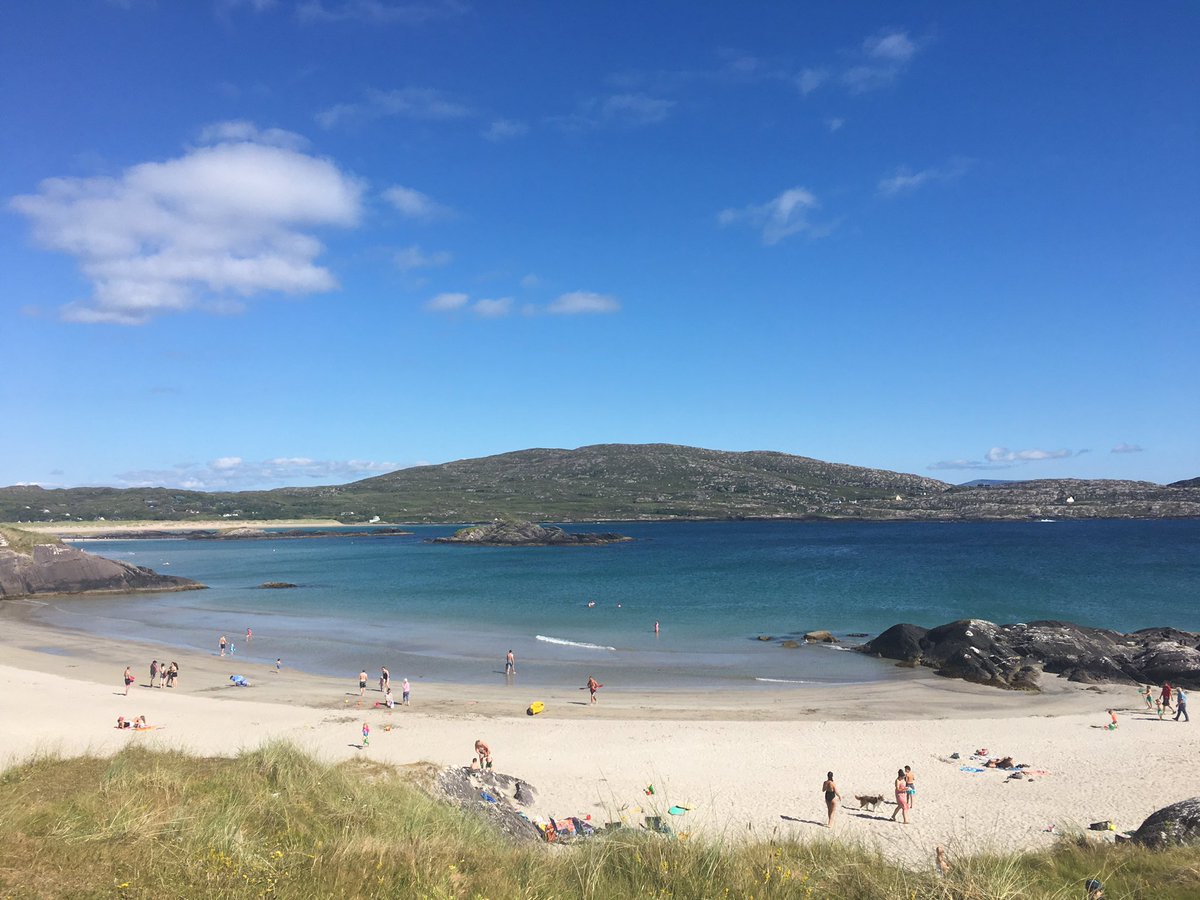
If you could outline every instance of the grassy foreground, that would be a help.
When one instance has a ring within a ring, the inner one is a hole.
[[[1154,852],[1124,847],[1065,844],[1051,853],[957,859],[949,877],[907,871],[857,848],[826,841],[764,843],[732,847],[674,840],[632,831],[570,847],[507,843],[483,820],[433,799],[417,785],[422,774],[369,763],[322,764],[285,744],[273,744],[234,759],[211,759],[131,748],[112,758],[38,758],[0,773],[0,897],[232,898],[237,897],[606,898],[629,897],[726,898],[887,898],[891,900],[1015,898],[1082,898],[1084,880],[1097,876],[1107,884],[1107,898],[1194,898],[1200,895],[1200,851]]]

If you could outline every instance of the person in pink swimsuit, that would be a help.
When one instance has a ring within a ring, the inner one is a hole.
[[[897,814],[903,813],[903,824],[909,824],[908,811],[909,813],[909,807],[907,791],[907,783],[904,770],[899,768],[894,786],[897,807],[890,818],[895,821]]]

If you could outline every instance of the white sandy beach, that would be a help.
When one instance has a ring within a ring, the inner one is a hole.
[[[884,684],[743,694],[631,693],[609,683],[593,708],[574,684],[532,696],[515,683],[473,686],[414,683],[411,708],[375,709],[377,669],[360,708],[355,673],[341,681],[196,653],[108,642],[27,622],[19,601],[0,603],[0,760],[7,765],[44,749],[65,754],[113,753],[133,741],[210,755],[231,755],[270,739],[283,738],[331,761],[359,755],[400,765],[426,761],[442,766],[468,764],[476,737],[490,744],[499,771],[527,780],[538,792],[534,813],[557,816],[590,814],[599,822],[661,814],[679,831],[728,838],[788,836],[817,840],[828,834],[819,787],[831,768],[846,802],[832,833],[881,848],[888,856],[916,864],[931,860],[938,843],[955,853],[1048,847],[1056,838],[1044,829],[1074,830],[1108,818],[1121,830],[1134,828],[1154,809],[1200,793],[1200,773],[1195,765],[1198,726],[1147,716],[1134,688],[1085,689],[1047,678],[1045,694],[1026,695],[963,684],[918,671]],[[859,810],[855,794],[883,794],[889,801],[896,768],[908,764],[916,772],[918,793],[909,827],[890,822],[891,802],[874,813]],[[1047,773],[1010,781],[1002,771],[962,772],[978,747]],[[178,659],[182,673],[176,689],[146,688],[150,659]],[[141,734],[113,728],[117,716],[144,716],[157,729]],[[128,664],[139,679],[125,698],[120,676]],[[530,719],[523,711],[535,698],[546,701],[546,713]],[[253,687],[237,690],[227,680],[234,671],[247,675]],[[373,727],[370,749],[358,749],[363,720]],[[255,635],[256,655],[270,656],[269,635]],[[1109,705],[1118,709],[1120,728],[1104,730]],[[672,803],[693,807],[682,817],[665,816]],[[405,673],[393,671],[395,691]]]

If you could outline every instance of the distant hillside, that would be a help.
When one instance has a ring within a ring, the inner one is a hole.
[[[1200,477],[1172,482],[1169,487],[1179,488],[1183,487],[1200,488]]]
[[[248,520],[282,518],[331,518],[360,523],[377,516],[385,522],[478,522],[503,517],[534,521],[580,521],[610,519],[808,517],[866,519],[976,519],[1200,516],[1200,488],[1119,481],[1045,480],[954,486],[926,477],[827,462],[770,451],[730,452],[663,444],[605,444],[573,449],[533,449],[402,470],[340,486],[229,493],[150,489],[83,488],[55,490],[27,487],[0,488],[0,521],[125,520],[192,520],[225,516]]]

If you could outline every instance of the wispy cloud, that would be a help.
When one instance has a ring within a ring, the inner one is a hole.
[[[805,188],[797,186],[786,190],[766,203],[749,205],[741,208],[728,208],[719,213],[717,219],[722,226],[744,224],[761,230],[763,242],[768,245],[772,245],[794,234],[807,233],[814,238],[828,234],[828,226],[817,226],[808,220],[810,212],[819,208],[820,204],[815,196]]]
[[[560,315],[610,314],[619,311],[621,307],[620,303],[614,296],[582,291],[561,294],[547,306],[546,313]]]
[[[336,104],[317,113],[315,119],[321,127],[328,129],[347,123],[394,117],[426,121],[452,121],[470,118],[476,114],[474,110],[443,92],[432,88],[410,86],[392,90],[369,89],[361,101]]]
[[[428,0],[424,2],[398,2],[394,0],[305,0],[297,5],[296,16],[303,22],[320,23],[354,21],[377,25],[395,24],[406,25],[419,25],[434,20],[460,15],[468,9],[467,4],[454,0]]]
[[[832,134],[838,131],[845,125],[845,119],[838,117],[827,118],[825,122],[827,128]]]
[[[321,226],[351,227],[360,218],[362,185],[328,160],[300,152],[289,138],[281,147],[279,130],[260,132],[247,122],[210,125],[205,134],[216,143],[191,149],[176,159],[134,165],[117,177],[44,179],[36,193],[14,197],[8,206],[31,219],[34,237],[42,246],[74,256],[93,289],[91,298],[63,306],[62,317],[70,321],[140,325],[163,313],[199,309],[220,314],[238,310],[245,299],[267,292],[301,294],[332,290],[338,285],[332,273],[314,263],[324,247],[310,232]]]
[[[288,486],[304,481],[326,484],[341,483],[395,470],[404,466],[396,462],[367,460],[319,460],[301,456],[281,457],[258,461],[249,461],[237,456],[227,456],[204,463],[181,463],[167,469],[141,469],[121,473],[116,476],[118,483],[127,487],[148,487],[157,486],[195,490],[222,490],[261,487]]]
[[[905,31],[885,31],[869,37],[863,42],[857,61],[843,71],[840,78],[841,83],[852,93],[861,93],[888,86],[905,70],[918,51],[918,46]]]
[[[483,134],[488,141],[499,142],[517,138],[526,135],[529,129],[526,123],[519,121],[507,119],[496,119],[491,122]]]
[[[431,268],[444,266],[450,263],[454,256],[448,251],[437,251],[426,253],[417,245],[412,245],[396,252],[393,258],[395,265],[402,271],[409,271],[422,268]]]
[[[1034,448],[1014,451],[1007,448],[998,446],[990,449],[981,460],[959,459],[944,460],[930,464],[928,468],[932,470],[973,469],[1004,469],[1036,462],[1072,458],[1088,453],[1087,449],[1074,450],[1066,449],[1049,450]]]
[[[1120,454],[1144,452],[1144,448],[1139,445],[1121,442],[1111,449],[1110,453]]]
[[[405,217],[416,220],[429,221],[452,218],[454,214],[452,209],[434,200],[426,194],[418,190],[403,186],[397,185],[383,191],[382,197]]]
[[[486,318],[498,318],[508,316],[512,310],[513,302],[512,297],[504,297],[500,298],[490,298],[480,299],[471,304],[470,309],[476,315]]]
[[[426,302],[425,307],[430,312],[448,312],[463,309],[469,301],[469,295],[465,293],[440,293]]]
[[[311,142],[303,136],[293,132],[277,128],[260,129],[254,122],[247,120],[229,120],[209,124],[201,129],[198,142],[203,145],[227,142],[249,142],[295,150],[305,150]]]
[[[827,69],[819,68],[805,68],[795,78],[796,85],[802,95],[807,96],[827,82],[831,74]]]
[[[896,169],[892,174],[880,179],[877,188],[880,195],[886,197],[894,197],[912,192],[929,183],[953,181],[965,174],[971,164],[971,160],[957,156],[944,165],[915,171],[903,166]]]
[[[614,94],[589,99],[580,103],[576,111],[565,116],[553,116],[547,119],[549,123],[565,130],[578,130],[608,127],[636,127],[657,124],[667,119],[675,105],[676,101],[640,92]]]

